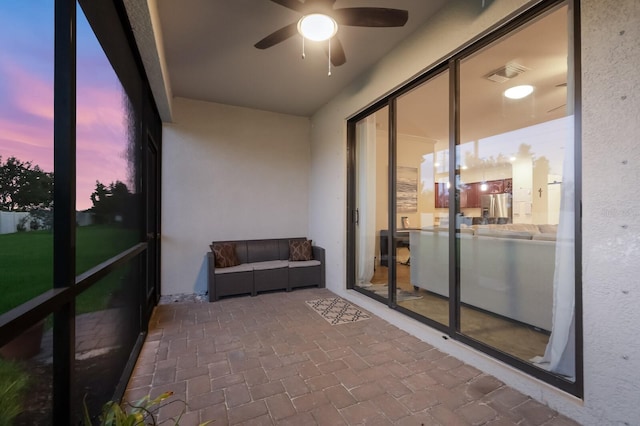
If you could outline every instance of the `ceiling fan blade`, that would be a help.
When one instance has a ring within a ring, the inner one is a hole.
[[[275,3],[293,10],[302,13],[304,9],[305,8],[304,3],[302,3],[298,0],[270,0]]]
[[[333,17],[339,25],[373,27],[400,27],[405,25],[408,19],[408,11],[396,9],[369,7],[355,7],[351,8],[334,9]]]
[[[330,39],[330,49],[331,55],[330,59],[333,66],[337,67],[346,63],[346,58],[344,50],[342,45],[338,38],[335,36]],[[325,43],[325,51],[328,56],[329,52],[328,45]]]
[[[261,40],[254,45],[257,49],[266,49],[286,40],[287,39],[297,34],[297,22],[294,22],[272,33]]]

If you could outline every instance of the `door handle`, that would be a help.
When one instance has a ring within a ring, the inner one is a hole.
[[[359,209],[355,209],[354,212],[354,219],[355,225],[359,225]]]

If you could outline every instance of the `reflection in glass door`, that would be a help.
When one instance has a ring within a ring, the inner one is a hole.
[[[356,127],[355,199],[356,203],[355,214],[355,286],[374,293],[388,299],[388,268],[390,259],[385,238],[388,232],[388,166],[389,162],[388,139],[388,108],[386,107],[357,122]]]
[[[574,2],[558,1],[534,7],[526,17],[461,51],[348,122],[350,156],[348,206],[356,214],[348,229],[349,285],[387,302],[389,306],[444,332],[451,337],[573,393],[581,394],[581,303],[579,299],[580,243],[579,155],[574,154],[576,146],[574,107],[577,90],[573,20],[577,15]]]
[[[460,65],[460,143],[457,147],[461,191],[467,194],[466,208],[460,208],[471,221],[459,225],[472,232],[472,237],[459,233],[461,318],[460,330],[463,334],[510,355],[573,380],[575,372],[573,340],[574,327],[575,215],[572,91],[568,30],[568,7],[564,6],[548,13],[528,26],[512,33],[462,61]],[[513,94],[517,88],[525,91]]]
[[[396,237],[395,248],[398,261],[396,265],[397,305],[447,326],[449,322],[449,129],[449,72],[445,71],[398,98],[397,105],[396,192]]]

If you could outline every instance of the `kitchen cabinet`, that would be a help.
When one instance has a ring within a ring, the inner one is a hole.
[[[481,191],[482,182],[474,182],[462,184],[459,191],[460,208],[481,208],[480,201],[481,195],[488,194],[512,193],[512,179],[506,179],[494,180],[485,182],[487,186],[485,191]],[[435,183],[435,208],[449,208],[449,190],[446,183]]]
[[[447,183],[435,183],[435,208],[449,208],[449,188],[447,187]]]
[[[494,180],[492,181],[488,181],[486,182],[487,186],[487,190],[482,192],[484,193],[489,194],[499,194],[504,192],[504,180]]]
[[[463,184],[460,189],[460,208],[474,208],[480,206],[479,189],[479,183],[469,183],[467,184]]]

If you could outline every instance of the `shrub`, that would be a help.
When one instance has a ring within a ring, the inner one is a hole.
[[[8,426],[13,424],[13,420],[19,413],[23,411],[23,401],[28,385],[28,375],[18,363],[11,361],[0,359],[0,426]]]
[[[107,402],[103,407],[99,420],[99,426],[133,426],[156,425],[158,424],[155,416],[158,410],[164,406],[173,403],[183,403],[185,406],[177,418],[169,419],[162,422],[164,424],[171,421],[173,425],[179,425],[181,417],[185,412],[186,404],[181,400],[174,400],[170,402],[164,402],[174,394],[171,392],[165,392],[152,400],[148,395],[136,402],[131,404],[128,403],[120,404],[114,401]],[[90,418],[86,404],[84,406],[84,426],[91,426],[92,422]],[[212,422],[208,421],[200,424],[200,426],[204,426]]]
[[[26,216],[22,218],[21,218],[18,223],[17,226],[17,231],[20,232],[25,232],[27,229],[26,225],[27,221],[29,218],[30,217]]]

